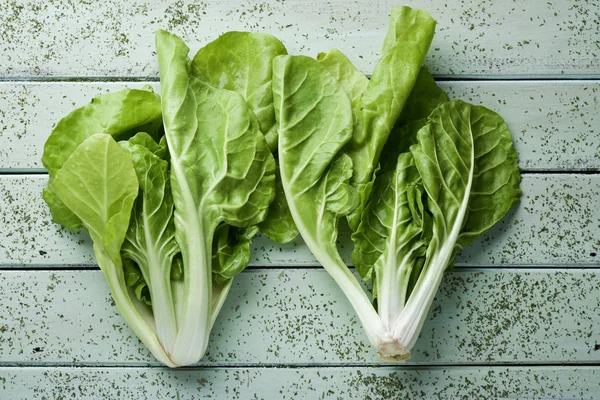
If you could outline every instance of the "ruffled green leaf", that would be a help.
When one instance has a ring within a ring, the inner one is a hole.
[[[133,89],[111,93],[94,98],[91,103],[75,110],[60,120],[45,143],[42,161],[49,174],[49,184],[53,181],[55,175],[78,146],[90,136],[97,133],[103,133],[113,136],[116,140],[125,139],[140,131],[157,132],[161,123],[161,109],[159,96],[151,91]],[[74,232],[82,226],[80,219],[65,206],[49,185],[44,189],[43,196],[50,208],[53,221],[64,226]]]
[[[358,192],[360,200],[359,206],[348,218],[349,225],[354,231],[359,226],[360,214],[368,201],[374,178],[374,172],[377,167],[381,152],[396,121],[400,115],[416,81],[433,37],[436,23],[427,12],[406,7],[393,8],[391,22],[384,46],[384,53],[375,68],[361,101],[359,122],[351,140],[344,150],[352,159],[354,169],[351,182]]]
[[[225,33],[199,50],[193,59],[194,64],[204,80],[216,87],[234,91],[242,95],[249,107],[256,116],[261,130],[265,136],[271,151],[275,151],[277,147],[277,137],[271,84],[272,74],[272,62],[274,57],[287,54],[285,47],[277,38],[268,34],[251,32],[238,32],[234,31]]]
[[[136,334],[155,356],[158,360],[167,365],[174,366],[153,331],[153,320],[146,306],[130,295],[126,282],[126,272],[123,266],[120,251],[128,229],[134,201],[138,194],[139,186],[134,167],[128,154],[108,134],[94,134],[85,139],[71,154],[50,184],[52,191],[75,216],[80,219],[82,225],[88,232],[93,240],[96,259],[105,276],[116,304],[127,322]]]
[[[163,117],[171,164],[171,181],[175,213],[176,240],[181,250],[184,272],[182,309],[179,315],[178,337],[171,356],[181,365],[197,362],[205,352],[213,316],[221,306],[214,308],[212,263],[213,240],[217,227],[222,223],[240,227],[255,225],[265,218],[270,203],[274,197],[275,162],[254,114],[240,94],[229,90],[216,88],[200,79],[197,67],[188,60],[189,49],[177,36],[159,30],[156,39],[161,81]],[[229,286],[219,292],[225,296]]]

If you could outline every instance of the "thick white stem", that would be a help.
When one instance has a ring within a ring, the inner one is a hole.
[[[233,278],[221,284],[213,284],[212,299],[211,319],[210,328],[211,330],[218,315],[223,305],[232,286]]]
[[[413,256],[415,249],[413,249],[398,262],[396,256],[391,260],[382,260],[385,264],[376,270],[376,274],[378,293],[377,298],[378,312],[390,334],[398,318],[404,309],[410,276],[415,260]],[[395,249],[394,245],[389,246]]]
[[[122,266],[94,246],[95,254],[99,264],[104,273],[110,288],[114,300],[119,310],[128,324],[136,335],[152,353],[158,361],[170,367],[177,367],[178,365],[171,360],[164,350],[157,338],[155,328],[151,319],[151,315],[143,316],[136,307],[132,299],[129,295],[122,273],[120,275],[118,270],[122,270]]]
[[[212,243],[212,235],[207,235],[203,228],[203,217],[196,209],[194,199],[186,182],[185,176],[178,161],[172,158],[172,171],[175,175],[185,209],[176,211],[176,222],[185,215],[185,224],[182,220],[179,225],[177,235],[182,238],[178,241],[181,249],[184,267],[184,295],[180,305],[182,310],[181,317],[178,321],[178,332],[171,358],[179,365],[188,365],[198,362],[205,352],[210,330],[210,315],[212,295],[212,274],[210,254],[207,250]]]
[[[354,309],[364,329],[371,344],[377,347],[383,342],[388,341],[390,336],[381,319],[373,307],[368,297],[358,281],[338,255],[337,251],[333,257],[327,252],[318,247],[312,240],[305,240],[309,247],[317,259],[323,266],[341,289]]]
[[[454,247],[454,242],[445,241],[447,242],[440,252],[435,254],[423,274],[420,278],[402,312],[393,327],[393,338],[409,350],[414,346],[428,313],[428,311],[440,285],[445,269],[449,262],[452,256]]]
[[[398,291],[399,282],[397,260],[396,238],[397,233],[395,224],[387,241],[387,252],[383,254],[377,261],[374,267],[377,286],[378,298],[378,313],[386,329],[390,332],[392,324],[399,314],[403,306],[403,298],[401,304],[398,304],[399,296],[399,289]],[[397,221],[398,203],[397,194],[396,196],[393,221]]]
[[[144,253],[147,255],[147,266],[141,270],[146,270],[149,276],[145,277],[150,291],[152,302],[152,306],[158,338],[169,357],[172,353],[177,335],[177,320],[175,315],[174,304],[171,289],[171,284],[170,273],[172,260],[168,255],[166,256],[156,248],[156,244],[150,232],[150,227],[153,223],[148,219],[152,211],[147,209],[147,202],[143,201],[143,209],[144,231],[146,248]]]
[[[156,258],[154,253],[149,253],[150,257],[148,259],[149,285],[152,302],[152,306],[158,337],[168,355],[172,354],[177,334],[177,325],[171,289],[170,270],[164,271],[165,266],[171,262],[169,259],[160,261]]]
[[[436,224],[436,220],[440,221],[445,218],[441,215],[434,215],[434,234],[438,239],[430,244],[433,248],[432,255],[428,254],[429,259],[406,305],[393,330],[393,337],[410,350],[414,346],[434,298],[437,292],[445,271],[454,254],[457,240],[467,212],[469,199],[473,182],[474,166],[474,146],[471,146],[470,171],[459,208],[449,233],[445,236],[446,231],[442,231],[442,223]],[[443,244],[439,251],[434,247],[439,246],[440,240]]]

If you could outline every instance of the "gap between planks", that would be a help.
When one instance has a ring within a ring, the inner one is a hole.
[[[325,364],[313,363],[233,363],[229,364],[221,363],[206,365],[197,365],[185,366],[172,369],[162,365],[154,365],[141,363],[117,364],[94,363],[78,364],[47,362],[10,363],[0,362],[0,372],[4,369],[17,368],[30,369],[41,368],[45,369],[52,368],[87,369],[91,368],[114,369],[134,369],[194,371],[199,370],[224,370],[247,369],[263,370],[278,369],[326,369],[331,370],[347,368],[375,368],[381,370],[394,370],[399,372],[403,371],[418,370],[423,371],[428,370],[459,369],[488,368],[505,368],[509,369],[534,368],[554,370],[558,367],[573,368],[600,368],[600,363],[579,362],[558,363],[533,363],[521,362],[509,363],[505,362],[473,363],[444,363],[432,365],[428,364],[402,364],[394,365],[379,363],[329,363]]]
[[[600,80],[600,74],[592,74],[548,75],[543,74],[535,75],[462,75],[458,74],[456,75],[434,75],[435,80],[439,82],[459,82],[463,81],[468,82],[478,81],[493,82],[514,82],[526,81],[539,82],[572,81],[596,81]],[[40,77],[0,76],[0,83],[76,83],[80,82],[91,83],[160,83],[159,77],[151,76],[129,77],[131,76],[94,76],[90,77],[80,76],[46,76]],[[366,74],[367,78],[371,79],[371,75]]]
[[[498,272],[515,273],[522,273],[542,271],[547,272],[578,272],[593,271],[600,268],[600,260],[599,263],[592,263],[585,265],[580,264],[576,267],[572,267],[566,264],[564,266],[536,264],[517,266],[512,265],[504,267],[496,265],[469,266],[461,264],[457,264],[452,267],[451,272],[469,273],[486,272],[492,272],[496,269]],[[57,264],[49,264],[42,267],[34,265],[30,266],[24,265],[18,266],[4,265],[0,265],[0,273],[7,272],[24,272],[37,271],[41,272],[82,271],[100,271],[98,264],[85,264],[73,266],[68,266]],[[324,268],[320,265],[313,265],[263,266],[249,265],[243,271],[243,273],[253,272],[254,273],[261,273],[275,269],[296,270],[306,271],[307,270],[320,270]],[[347,265],[348,269],[355,271],[355,266]]]
[[[596,168],[589,168],[581,170],[572,170],[550,169],[544,170],[540,169],[530,170],[520,170],[520,175],[550,175],[567,174],[590,175],[600,174],[600,170]],[[30,169],[24,168],[14,168],[6,169],[0,168],[0,177],[4,175],[7,176],[16,176],[39,175],[48,175],[47,170],[34,168]]]

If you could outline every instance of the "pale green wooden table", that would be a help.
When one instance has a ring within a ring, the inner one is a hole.
[[[39,194],[47,179],[40,161],[44,141],[58,118],[100,93],[150,83],[158,89],[153,33],[161,27],[183,36],[194,50],[226,30],[260,30],[278,35],[291,52],[312,55],[335,46],[349,55],[359,69],[368,73],[376,62],[391,6],[403,4],[390,1],[294,0],[263,2],[232,0],[198,3],[188,1],[0,1],[0,316],[0,399],[190,399],[211,398],[220,399],[539,398],[600,399],[600,174],[600,3],[596,1],[489,1],[467,0],[451,5],[435,0],[404,3],[428,10],[438,21],[438,29],[426,63],[450,96],[485,105],[503,114],[513,133],[523,175],[521,205],[494,229],[459,255],[456,270],[446,276],[409,364],[394,368],[379,363],[347,301],[300,240],[282,247],[260,238],[254,244],[252,267],[239,276],[215,326],[208,354],[197,367],[175,370],[160,367],[129,330],[110,299],[109,290],[94,262],[90,241],[84,234],[72,235],[54,225]],[[341,237],[348,261],[350,241]]]

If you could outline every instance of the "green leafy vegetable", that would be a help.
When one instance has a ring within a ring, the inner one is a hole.
[[[521,193],[519,187],[520,175],[510,133],[501,118],[490,110],[455,100],[443,104],[434,110],[417,136],[418,143],[412,146],[410,151],[399,156],[396,170],[384,173],[377,178],[373,195],[363,214],[360,226],[352,237],[356,243],[352,259],[365,277],[375,274],[378,312],[393,341],[379,344],[379,353],[385,361],[400,361],[408,358],[422,326],[445,271],[452,262],[457,252],[472,240],[482,234],[504,216],[518,201]]]
[[[175,304],[172,292],[171,269],[175,256],[179,251],[175,238],[175,228],[173,218],[174,209],[169,180],[169,163],[156,155],[150,149],[160,153],[161,149],[149,136],[138,134],[128,142],[124,142],[121,146],[128,152],[134,167],[141,191],[134,204],[124,244],[121,249],[123,256],[135,262],[142,274],[144,286],[139,278],[135,283],[136,297],[148,304],[152,300],[153,313],[157,330],[157,335],[167,354],[171,354],[177,331]],[[140,138],[146,138],[145,142],[150,148],[135,143],[141,142]]]
[[[427,118],[435,108],[449,100],[448,96],[437,86],[427,67],[423,66],[419,74],[407,101],[390,134],[380,156],[380,162],[382,169],[387,170],[395,168],[398,155],[409,150],[410,146],[416,143],[417,139],[417,132],[427,123]]]
[[[250,242],[259,230],[280,243],[292,240],[298,233],[348,298],[383,361],[400,362],[408,359],[441,281],[457,252],[500,220],[520,200],[520,175],[510,133],[500,116],[486,108],[448,99],[423,64],[437,23],[424,11],[399,6],[393,9],[380,60],[369,79],[335,48],[314,58],[288,55],[282,43],[271,35],[230,31],[199,50],[191,62],[188,48],[178,36],[158,30],[156,40],[162,99],[150,90],[128,90],[101,96],[61,120],[45,144],[43,162],[49,173],[49,183],[43,194],[55,221],[73,230],[83,227],[93,239],[95,256],[106,278],[117,305],[128,324],[159,361],[171,367],[194,364],[206,353],[210,331],[236,276],[250,263]],[[361,277],[374,285],[370,299],[355,274],[345,265],[337,249],[338,224],[347,219],[355,246],[351,257]]]
[[[273,87],[279,136],[279,155],[282,183],[292,216],[304,240],[315,256],[342,289],[354,307],[363,325],[372,327],[367,332],[372,343],[384,333],[383,327],[360,284],[346,266],[340,256],[336,247],[338,232],[338,220],[353,211],[358,204],[358,195],[349,182],[352,172],[352,159],[340,151],[351,138],[353,125],[350,100],[334,77],[320,64],[311,58],[300,56],[280,56],[275,59]]]
[[[354,231],[358,226],[361,212],[369,197],[381,151],[412,90],[432,40],[436,23],[425,11],[402,7],[392,9],[392,20],[383,49],[383,54],[373,73],[361,100],[358,123],[351,140],[344,150],[353,160],[353,174],[350,183],[357,189],[360,199],[359,206],[348,218],[349,225]]]
[[[306,244],[343,291],[354,308],[371,343],[376,346],[381,359],[387,362],[402,362],[408,358],[445,271],[461,248],[494,224],[518,201],[520,176],[510,134],[501,118],[490,110],[458,101],[449,102],[422,63],[432,38],[435,23],[425,12],[399,7],[392,12],[392,23],[384,44],[384,54],[368,84],[341,53],[333,51],[314,60],[304,57],[276,57],[273,68],[273,88],[279,137],[279,155],[282,183],[292,216]],[[343,262],[336,247],[339,219],[348,215],[355,244],[353,260],[362,278],[373,280],[373,305],[355,277]],[[394,136],[387,138],[394,125]]]
[[[170,366],[175,366],[154,333],[154,323],[152,314],[146,306],[129,295],[121,255],[121,247],[125,239],[134,202],[138,194],[138,183],[133,165],[129,156],[108,134],[94,134],[87,138],[76,148],[58,171],[50,187],[63,204],[77,216],[93,240],[96,259],[105,276],[117,306],[127,322],[139,338],[152,352],[159,361]]]
[[[259,229],[255,226],[240,228],[235,227],[225,224],[220,224],[215,232],[215,237],[213,241],[213,257],[212,264],[214,281],[218,283],[225,283],[241,272],[250,263],[250,248],[251,240],[256,234]]]
[[[217,290],[213,290],[212,257],[214,232],[221,223],[239,227],[254,225],[263,220],[274,195],[275,161],[261,132],[256,118],[240,94],[208,85],[198,78],[187,57],[189,49],[178,37],[160,30],[157,34],[157,46],[161,83],[163,119],[167,141],[170,152],[171,182],[175,212],[176,240],[180,248],[184,265],[181,313],[178,319],[178,332],[171,356],[179,365],[191,364],[199,360],[205,351],[213,319],[229,289],[231,279]],[[213,298],[213,294],[219,294],[218,298]]]
[[[105,133],[111,135],[117,140],[129,137],[138,131],[157,132],[160,127],[161,118],[160,97],[149,90],[137,90],[133,89],[106,94],[93,99],[91,103],[75,110],[60,120],[45,143],[42,161],[49,173],[50,183],[54,179],[55,175],[72,153],[85,139],[96,133]],[[55,194],[50,184],[44,191],[43,195],[50,208],[54,222],[61,224],[74,232],[83,225],[75,214],[68,209]]]
[[[201,75],[202,79],[216,87],[231,90],[241,94],[246,101],[248,106],[256,116],[261,130],[265,136],[271,151],[275,151],[277,147],[277,135],[273,105],[273,97],[271,88],[272,70],[272,61],[274,57],[287,54],[285,47],[278,39],[268,34],[248,32],[227,32],[200,49],[194,57],[193,62]]]
[[[273,105],[272,78],[272,62],[274,57],[287,54],[285,47],[278,39],[268,34],[248,32],[227,32],[198,51],[193,60],[194,65],[198,68],[195,72],[203,80],[216,87],[234,91],[242,95],[248,106],[257,117],[260,128],[272,152],[276,152],[278,139]],[[298,233],[290,214],[280,182],[276,182],[277,190],[266,219],[257,226],[268,237],[281,243],[285,243],[294,239]],[[233,258],[220,257],[222,267],[231,269],[240,264],[240,259],[235,254],[247,253],[251,237],[249,233],[255,234],[257,230],[234,232],[234,229],[227,229],[228,235],[243,238],[240,242],[228,241],[228,252],[221,255],[230,254]],[[225,266],[230,261],[232,266]],[[234,249],[239,245],[241,249]]]
[[[361,128],[362,114],[361,115],[362,98],[369,85],[369,79],[362,73],[355,68],[347,57],[337,49],[332,49],[327,53],[320,53],[316,58],[338,82],[349,98],[352,106],[353,124],[353,129],[356,131]]]
[[[279,243],[287,243],[296,238],[299,232],[295,224],[287,203],[280,176],[279,169],[277,169],[275,183],[275,197],[269,208],[269,211],[265,220],[258,225],[260,232],[266,235],[271,239]]]
[[[44,196],[51,208],[69,228],[85,227],[93,241],[96,258],[106,277],[117,305],[134,332],[161,362],[172,367],[192,364],[198,361],[206,350],[210,331],[231,285],[232,278],[246,267],[250,259],[250,243],[275,196],[275,160],[261,131],[259,121],[242,95],[207,83],[196,65],[187,58],[188,48],[178,37],[159,30],[157,34],[157,50],[161,72],[162,99],[147,90],[125,91],[102,97],[63,119],[49,138],[43,158],[52,176]]]

